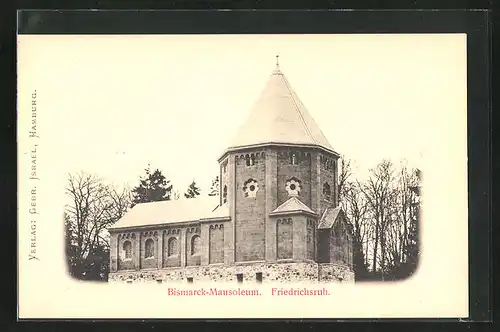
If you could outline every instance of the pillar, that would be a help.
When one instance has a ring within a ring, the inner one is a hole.
[[[141,232],[137,232],[133,233],[135,234],[134,248],[135,250],[133,260],[134,258],[134,266],[136,270],[140,270],[141,268],[141,247],[142,243],[141,238]]]
[[[180,256],[180,263],[181,267],[185,267],[186,265],[187,245],[186,241],[187,239],[187,230],[186,228],[182,228],[180,229],[179,240],[179,248],[180,252],[178,253],[182,256]]]
[[[157,265],[158,269],[164,268],[163,267],[163,231],[159,231],[157,237]]]
[[[118,234],[116,233],[110,233],[110,261],[109,266],[110,272],[116,272],[118,269],[118,252],[119,248],[118,241]]]
[[[293,258],[295,260],[302,260],[306,258],[307,246],[306,236],[307,232],[307,224],[305,216],[300,216],[294,215],[296,216],[291,216],[292,220]]]
[[[201,224],[200,227],[200,235],[202,246],[201,250],[200,265],[204,266],[209,265],[209,228],[210,224]]]
[[[277,260],[276,243],[276,218],[270,217],[270,213],[277,207],[277,167],[277,150],[266,149],[265,154],[265,189],[266,201],[265,246],[265,260],[273,262]]]
[[[320,156],[321,156],[319,152],[312,152],[311,155],[311,209],[315,212],[321,217],[321,189],[322,191],[321,184],[321,165]]]
[[[236,198],[236,166],[235,157],[232,153],[228,157],[227,173],[228,171],[227,182],[228,192],[227,201],[229,212],[231,219],[229,222],[224,225],[224,260],[225,264],[234,264],[235,260],[236,251],[235,244],[235,234]]]

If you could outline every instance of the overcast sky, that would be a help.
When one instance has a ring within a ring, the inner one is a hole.
[[[455,117],[465,116],[466,80],[466,52],[464,35],[322,35],[138,36],[40,36],[40,43],[31,42],[30,46],[37,56],[29,58],[33,77],[42,77],[45,83],[37,91],[42,122],[51,125],[42,138],[59,154],[58,166],[64,172],[86,171],[100,176],[107,181],[134,186],[149,162],[153,168],[159,168],[182,194],[194,178],[205,192],[214,176],[218,174],[217,159],[232,139],[258,97],[275,66],[275,54],[280,54],[280,68],[335,150],[355,161],[360,175],[385,157],[397,161],[405,159],[413,166],[424,168],[423,160],[433,152],[433,140],[447,135],[447,123]],[[452,140],[443,146],[453,146]]]

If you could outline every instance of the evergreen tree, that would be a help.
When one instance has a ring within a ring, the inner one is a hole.
[[[187,198],[193,198],[199,195],[200,195],[200,190],[197,186],[194,180],[193,181],[189,186],[186,193],[183,195]]]
[[[219,178],[217,175],[213,181],[212,179],[212,183],[209,192],[208,196],[217,196],[219,195],[220,183]]]
[[[147,166],[149,167],[145,169],[146,175],[140,178],[140,184],[132,189],[132,207],[140,203],[144,203],[158,201],[170,200],[171,197],[172,187],[169,180],[167,180],[160,170],[157,169],[151,172],[150,165]]]

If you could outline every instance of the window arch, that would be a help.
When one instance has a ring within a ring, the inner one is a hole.
[[[196,235],[194,235],[191,239],[191,255],[194,255],[199,253],[201,248],[201,241],[200,236]]]
[[[131,259],[132,257],[132,245],[130,241],[125,241],[123,244],[123,248],[125,259]]]
[[[227,185],[224,185],[223,192],[223,204],[227,202]]]
[[[171,237],[168,241],[167,252],[168,256],[172,256],[177,255],[178,251],[178,241],[176,237]]]
[[[154,257],[154,240],[152,239],[147,239],[145,243],[145,258],[150,258]]]
[[[323,195],[324,195],[326,199],[330,200],[331,196],[331,189],[329,184],[328,183],[324,183],[323,188]]]

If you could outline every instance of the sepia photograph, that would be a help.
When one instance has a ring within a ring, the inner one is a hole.
[[[221,154],[199,159],[197,150],[178,148],[187,155],[184,160],[173,158],[169,152],[174,144],[182,145],[182,137],[161,144],[164,151],[143,156],[155,161],[162,168],[147,167],[135,183],[130,182],[119,188],[106,184],[106,178],[84,171],[69,176],[67,192],[70,201],[65,210],[67,257],[71,276],[85,280],[124,281],[182,281],[193,282],[205,279],[212,281],[279,281],[302,280],[333,282],[347,282],[367,280],[394,280],[409,277],[418,265],[418,221],[420,176],[417,158],[412,166],[408,166],[404,155],[391,155],[387,149],[381,149],[379,162],[373,165],[363,164],[366,169],[353,169],[355,161],[335,150],[291,86],[279,63],[279,54],[273,69],[271,56],[263,67],[272,68],[260,95],[229,145],[221,148]],[[141,160],[128,158],[129,151],[122,145],[131,139],[145,146],[162,140],[165,132],[150,126],[143,126],[133,130],[136,134],[118,139],[115,149],[125,163],[140,166]],[[141,111],[141,118],[161,122],[178,122],[178,118],[167,119],[161,109],[169,107],[170,94],[166,92],[160,97],[163,103]],[[193,181],[174,184],[165,174],[185,179],[190,174],[174,174],[179,165],[169,167],[165,159],[172,163],[201,164],[193,167]],[[212,145],[212,125],[195,130],[206,145]],[[184,104],[183,109],[173,108],[178,112],[197,112],[201,109]],[[332,133],[340,123],[334,123],[323,123]],[[238,127],[229,118],[222,128]],[[419,156],[423,151],[408,151],[408,158]],[[199,166],[214,170],[212,179]],[[206,94],[211,89],[200,84],[199,88]],[[230,130],[224,130],[217,135],[223,139]],[[111,99],[126,99],[118,95],[108,94]],[[238,67],[236,53],[231,67]],[[185,86],[195,96],[199,91]],[[132,91],[126,98],[134,102]],[[302,83],[314,89],[312,82]],[[118,127],[122,122],[118,119],[115,123]],[[210,167],[216,161],[219,167]],[[332,109],[334,114],[343,110]]]
[[[54,306],[47,315],[75,315],[79,294],[96,294],[99,304],[81,305],[79,315],[98,317],[108,301],[120,299],[124,291],[138,302],[157,295],[180,311],[196,297],[207,306],[224,301],[228,316],[243,310],[238,301],[247,301],[259,316],[266,307],[280,303],[281,312],[267,313],[278,318],[301,305],[327,307],[335,299],[365,299],[364,310],[351,303],[331,314],[349,317],[455,313],[467,314],[467,131],[466,36],[462,34],[337,34],[327,35],[24,35],[19,37],[19,97],[20,159],[25,171],[26,213],[24,221],[20,214],[20,231],[29,230],[20,240],[20,264],[25,274],[42,273],[41,280],[60,280],[61,295],[74,304],[62,309],[63,302]],[[107,309],[115,318],[135,314],[145,317],[147,308],[118,300],[126,309]],[[374,306],[385,296],[392,297],[393,312]],[[422,296],[435,294],[434,284],[441,290],[432,306]],[[29,313],[42,312],[42,301],[27,305]],[[162,315],[160,306],[151,305],[152,317]],[[255,307],[257,296],[268,303],[261,310]],[[256,296],[255,300],[242,300],[230,295]],[[39,287],[32,284],[25,296]],[[215,302],[212,296],[229,296]]]

